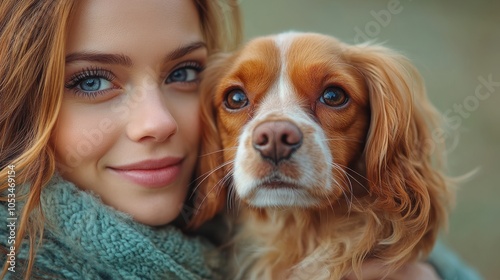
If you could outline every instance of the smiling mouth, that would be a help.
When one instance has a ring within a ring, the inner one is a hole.
[[[111,169],[114,173],[119,175],[123,178],[134,183],[143,187],[150,188],[159,188],[167,186],[174,182],[178,177],[181,172],[181,166],[181,164],[174,165],[162,168],[156,169],[129,170]]]
[[[179,158],[175,159],[148,161],[144,161],[139,163],[118,167],[108,167],[109,170],[126,180],[145,188],[160,188],[168,186],[177,180],[182,170],[182,164],[183,160]]]

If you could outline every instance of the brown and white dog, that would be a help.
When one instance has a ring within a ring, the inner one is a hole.
[[[431,165],[432,152],[436,154],[432,133],[438,115],[426,97],[423,83],[416,69],[403,57],[384,47],[368,45],[351,46],[325,35],[292,32],[254,39],[236,53],[217,57],[206,71],[202,85],[203,140],[200,173],[201,177],[196,204],[199,209],[192,222],[195,227],[223,209],[233,194],[242,206],[237,218],[240,225],[235,241],[237,250],[237,279],[339,279],[351,271],[359,273],[361,263],[368,258],[375,258],[381,261],[389,273],[406,263],[425,256],[433,246],[439,229],[447,220],[447,210],[453,193],[445,176]]]

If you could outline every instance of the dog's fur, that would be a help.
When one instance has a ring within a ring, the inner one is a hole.
[[[325,35],[292,32],[254,39],[235,54],[217,56],[206,70],[202,87],[202,111],[203,131],[200,181],[196,206],[200,209],[190,225],[197,226],[222,210],[235,195],[241,207],[238,217],[239,230],[235,240],[237,251],[237,277],[245,279],[319,279],[338,279],[353,270],[359,274],[361,263],[367,258],[376,258],[382,261],[388,273],[411,261],[426,255],[433,247],[439,228],[446,223],[448,206],[453,194],[445,176],[432,166],[433,156],[437,154],[437,145],[432,136],[439,116],[426,97],[423,83],[416,69],[402,56],[384,47],[371,45],[350,46]],[[265,158],[255,146],[255,128],[266,122],[283,122],[298,129],[302,139],[299,147],[277,162]],[[347,93],[347,102],[338,106],[326,105],[323,94],[331,86]],[[245,93],[248,103],[240,108],[228,106],[228,94],[235,90]]]

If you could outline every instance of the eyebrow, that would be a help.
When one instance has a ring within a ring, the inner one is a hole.
[[[77,53],[72,53],[66,56],[65,61],[67,63],[71,63],[75,61],[86,61],[102,63],[107,64],[116,64],[126,66],[132,66],[133,64],[132,60],[128,56],[121,54],[111,54],[95,52],[75,52]],[[164,61],[169,61],[178,59],[192,52],[201,48],[207,48],[206,44],[200,41],[187,44],[188,45],[181,46],[167,54],[164,59]]]
[[[110,54],[94,52],[78,52],[76,53],[72,53],[66,56],[65,61],[66,63],[70,63],[76,61],[86,61],[102,63],[107,64],[115,64],[127,66],[131,66],[133,64],[131,59],[129,57],[122,54]]]
[[[201,41],[197,41],[197,42],[190,43],[186,45],[182,46],[179,47],[171,52],[165,56],[163,61],[169,61],[178,59],[190,53],[202,48],[207,48],[207,44]]]

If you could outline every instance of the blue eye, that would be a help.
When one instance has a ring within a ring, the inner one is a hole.
[[[185,83],[197,82],[199,74],[203,69],[198,63],[191,62],[186,65],[180,67],[174,70],[167,78],[165,82],[166,83],[178,83],[176,82]]]
[[[111,72],[103,69],[89,68],[91,69],[85,69],[71,77],[68,83],[65,84],[65,88],[72,90],[77,94],[82,95],[86,97],[94,97],[107,91],[115,88],[115,86],[112,82],[115,77]]]
[[[105,90],[113,88],[113,84],[109,81],[104,78],[98,77],[93,77],[82,80],[78,85],[77,84],[78,89],[84,91],[90,92],[99,91]]]

